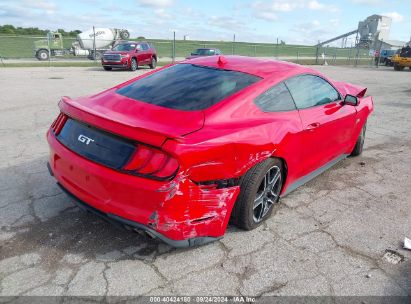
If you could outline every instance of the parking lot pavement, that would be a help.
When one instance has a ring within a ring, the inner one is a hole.
[[[367,86],[370,94],[375,95],[375,111],[369,120],[364,153],[361,157],[346,159],[328,171],[283,199],[277,212],[262,226],[256,230],[247,232],[230,227],[222,240],[202,247],[184,250],[176,250],[154,240],[149,240],[135,233],[122,231],[74,206],[72,200],[60,191],[46,169],[48,149],[44,134],[58,112],[57,103],[61,95],[77,96],[96,93],[149,70],[141,70],[135,73],[123,71],[109,72],[94,68],[2,68],[0,74],[0,295],[250,295],[411,295],[411,251],[402,250],[402,242],[405,236],[411,237],[411,71],[394,72],[392,68],[356,68],[327,66],[317,68],[332,78]]]

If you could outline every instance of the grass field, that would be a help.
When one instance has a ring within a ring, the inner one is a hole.
[[[208,47],[213,47],[218,48],[225,54],[232,54],[248,56],[267,57],[276,57],[283,58],[294,61],[300,58],[316,58],[317,48],[314,46],[288,45],[261,43],[229,42],[207,41],[188,41],[176,40],[176,57],[187,57],[195,48]],[[34,41],[44,39],[44,37],[22,36],[0,36],[0,57],[8,59],[17,58],[34,58]],[[328,48],[320,48],[318,51],[319,54],[325,53],[328,58],[336,57],[339,58],[354,58],[358,50],[349,48],[338,48],[330,47]],[[172,57],[173,49],[173,42],[168,40],[153,39],[148,41],[152,43],[156,47],[159,57]],[[75,40],[71,37],[64,40],[64,47],[68,49]],[[359,57],[363,59],[368,57],[368,50],[360,50]]]

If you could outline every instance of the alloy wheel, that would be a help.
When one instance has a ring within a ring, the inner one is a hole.
[[[131,64],[131,70],[133,71],[137,70],[137,61],[134,59],[132,59]]]
[[[253,219],[255,223],[260,223],[270,210],[274,204],[278,202],[281,188],[282,185],[281,172],[280,168],[277,166],[273,166],[268,170],[263,179],[260,185],[255,198],[253,208]]]

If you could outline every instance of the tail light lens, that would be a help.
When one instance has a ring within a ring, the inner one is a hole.
[[[63,127],[68,118],[66,114],[60,113],[54,122],[52,123],[51,127],[56,136],[57,135],[58,135]]]
[[[158,149],[153,148],[140,144],[136,148],[136,150],[133,155],[129,161],[122,169],[128,172],[128,173],[142,176],[159,180],[165,180],[173,178],[177,172],[179,165],[176,159]]]

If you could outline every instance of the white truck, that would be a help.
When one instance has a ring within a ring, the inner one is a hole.
[[[131,37],[129,33],[126,29],[104,28],[94,28],[77,35],[76,41],[72,43],[70,48],[66,48],[61,33],[57,32],[49,32],[46,39],[38,40],[34,42],[35,57],[39,60],[48,60],[50,56],[63,56],[69,54],[77,56],[86,56],[90,59],[100,59],[105,51],[111,49],[114,45],[123,40],[127,40]]]

